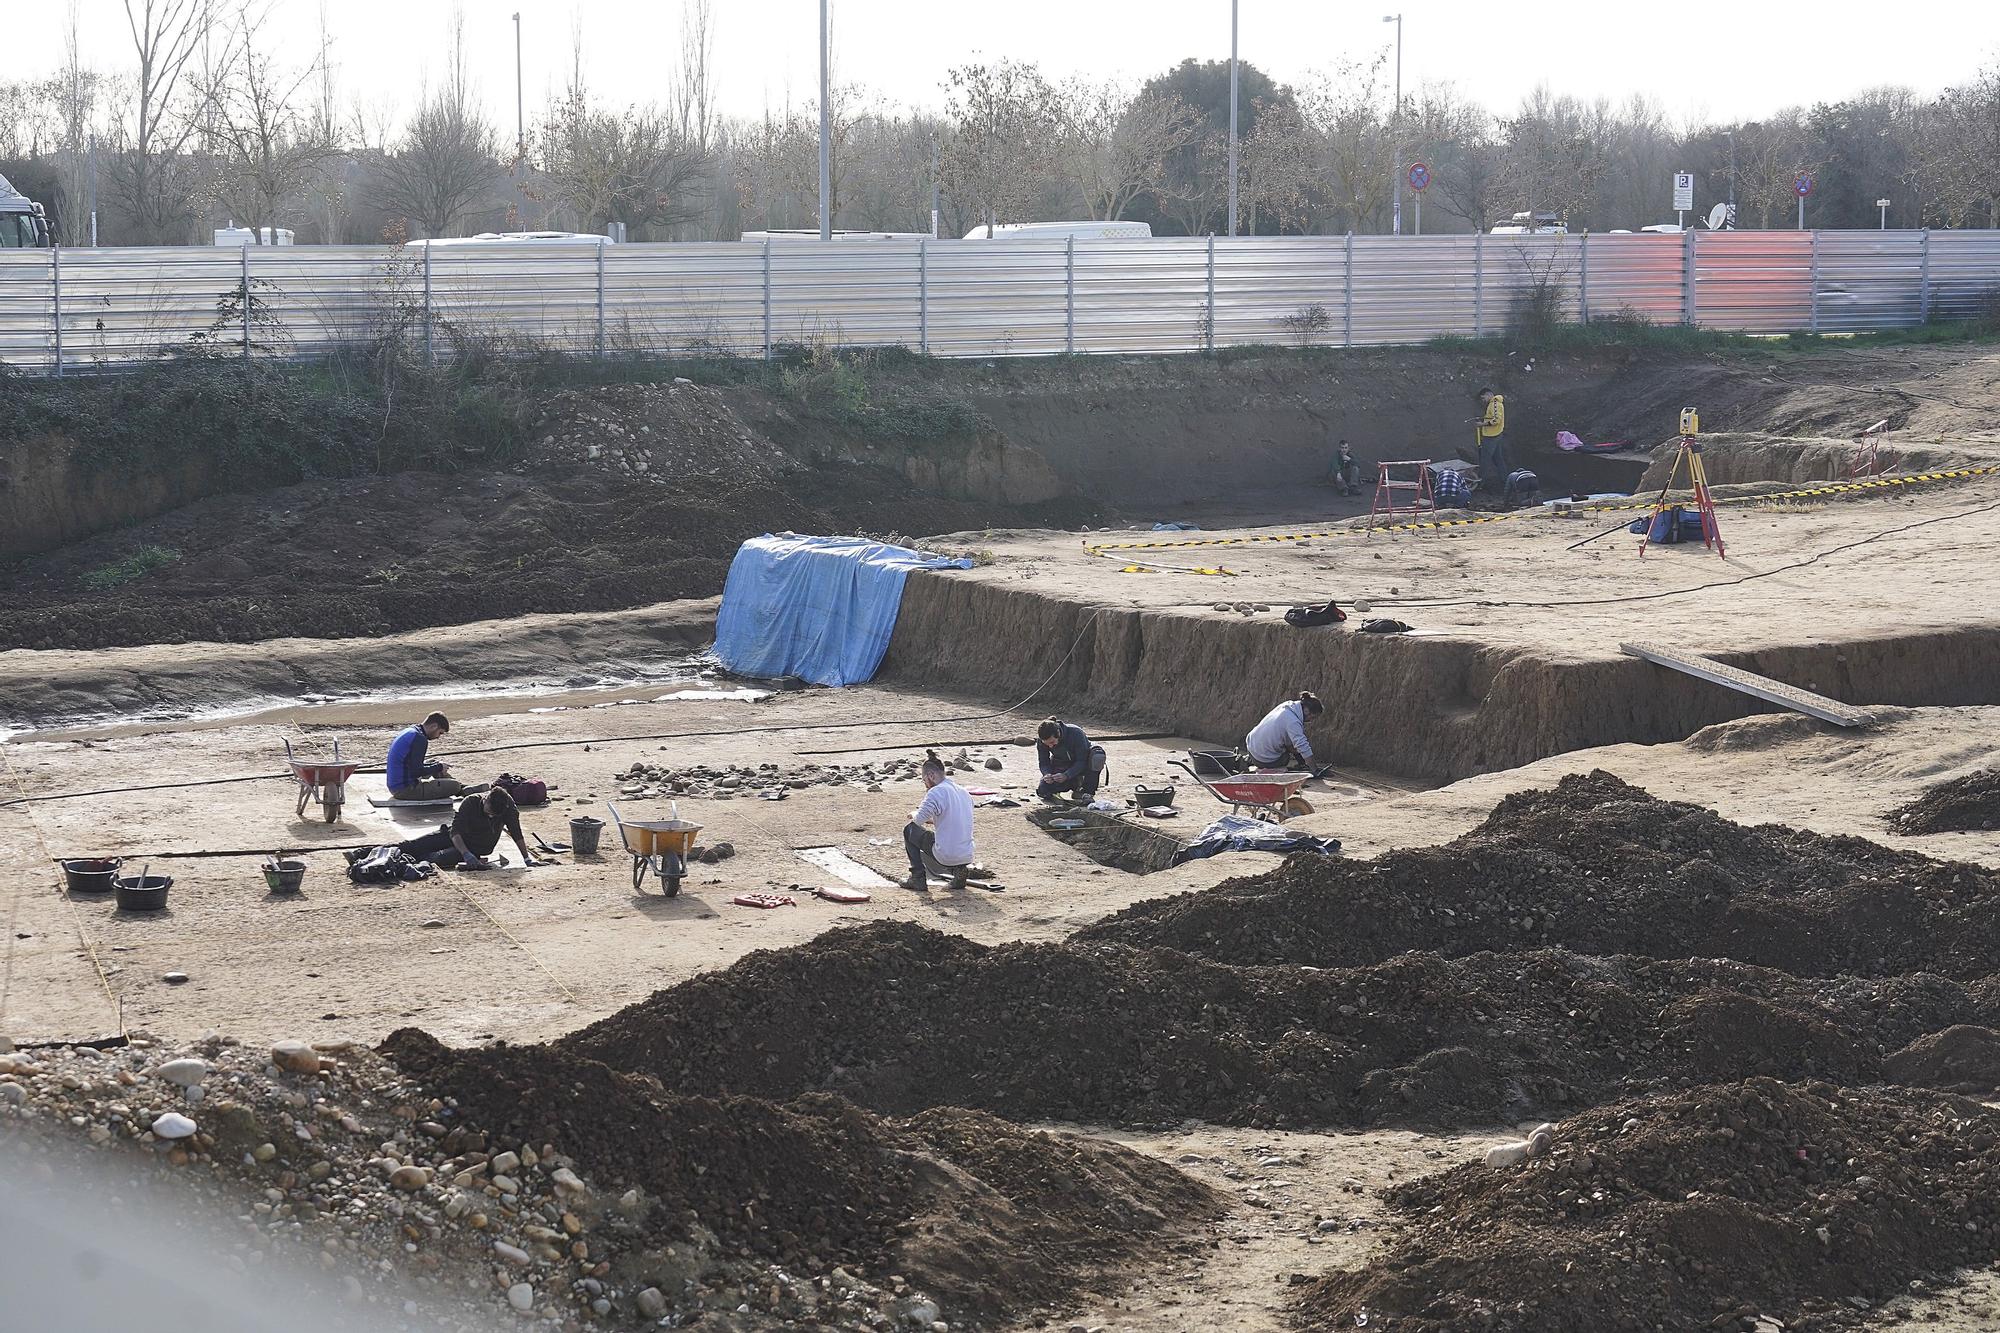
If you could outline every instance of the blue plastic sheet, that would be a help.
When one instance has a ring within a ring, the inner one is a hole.
[[[841,686],[870,680],[881,663],[895,626],[906,576],[912,570],[971,567],[970,560],[929,557],[913,550],[857,538],[803,536],[790,533],[752,538],[740,547],[727,577],[716,629],[716,658],[731,672],[761,678],[792,676],[820,685]]]

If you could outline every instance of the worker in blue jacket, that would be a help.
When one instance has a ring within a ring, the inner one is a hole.
[[[387,783],[391,799],[431,801],[453,798],[473,790],[450,776],[448,765],[428,758],[428,745],[449,731],[449,722],[442,712],[432,712],[422,723],[405,729],[394,738],[389,748],[386,766]]]
[[[1054,801],[1059,796],[1070,792],[1085,803],[1095,797],[1104,773],[1106,757],[1103,747],[1093,745],[1081,728],[1052,717],[1043,721],[1038,728],[1037,757],[1042,774],[1037,793],[1043,800]]]

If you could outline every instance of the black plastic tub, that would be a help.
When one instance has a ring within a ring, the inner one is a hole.
[[[62,861],[68,891],[76,893],[97,894],[112,892],[122,860],[115,858],[82,858]]]
[[[165,908],[169,889],[173,882],[172,876],[146,876],[119,877],[115,883],[116,903],[120,910],[137,912],[156,911]]]

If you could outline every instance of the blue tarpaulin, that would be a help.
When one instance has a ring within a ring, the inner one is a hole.
[[[716,656],[726,670],[761,679],[794,676],[819,685],[840,686],[871,680],[884,655],[897,620],[906,575],[912,570],[971,567],[970,560],[926,556],[916,551],[859,538],[802,536],[788,533],[748,539],[739,549],[727,577],[716,629]]]

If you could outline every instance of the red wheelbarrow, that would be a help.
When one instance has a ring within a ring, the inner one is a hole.
[[[1257,773],[1218,779],[1205,778],[1187,764],[1175,760],[1170,762],[1184,771],[1220,802],[1231,807],[1231,813],[1246,814],[1266,822],[1284,823],[1289,802],[1297,797],[1300,787],[1314,775],[1308,772]]]
[[[315,802],[321,805],[325,823],[332,824],[338,821],[344,800],[344,787],[361,765],[342,761],[340,757],[338,738],[333,741],[333,758],[329,761],[300,759],[293,752],[289,737],[284,741],[289,767],[299,787],[296,814],[302,819],[308,805]]]

